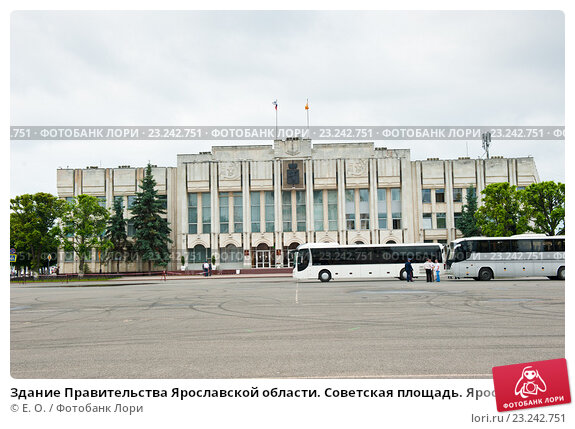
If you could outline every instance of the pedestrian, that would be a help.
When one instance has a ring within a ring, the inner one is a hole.
[[[434,267],[436,278],[436,282],[440,282],[440,265],[437,259],[435,259]]]
[[[427,258],[426,262],[424,264],[424,268],[426,272],[426,282],[433,282],[433,274],[434,264],[432,263],[430,258]]]
[[[409,282],[413,282],[413,268],[411,262],[411,258],[408,258],[406,263],[405,264],[406,281]]]
[[[204,276],[207,277],[209,273],[209,264],[207,259],[203,264],[203,266]]]
[[[212,264],[213,263],[209,262],[209,268],[208,266],[209,272],[209,276],[213,275],[212,274]]]

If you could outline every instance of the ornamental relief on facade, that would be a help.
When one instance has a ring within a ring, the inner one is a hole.
[[[221,162],[219,166],[220,179],[225,180],[236,180],[240,179],[241,173],[241,166],[239,162]]]
[[[347,175],[351,177],[356,177],[367,176],[368,172],[368,160],[364,159],[355,159],[346,161],[346,165]]]

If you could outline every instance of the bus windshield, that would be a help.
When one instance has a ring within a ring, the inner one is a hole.
[[[309,250],[307,249],[302,249],[297,251],[296,256],[296,265],[297,271],[301,271],[305,270],[308,266],[310,257],[309,256]]]
[[[470,252],[468,251],[468,247],[466,242],[462,243],[458,243],[456,244],[452,242],[449,247],[447,254],[447,266],[454,262],[460,262],[466,260],[470,256]]]

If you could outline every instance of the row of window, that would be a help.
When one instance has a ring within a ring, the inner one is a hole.
[[[315,231],[336,231],[338,227],[337,204],[337,190],[313,190],[313,223]],[[306,231],[306,190],[281,191],[282,226],[284,231]],[[369,189],[345,189],[345,224],[347,230],[370,229],[369,208]],[[275,232],[274,198],[274,191],[250,192],[251,232]],[[219,194],[219,211],[220,233],[234,233],[243,232],[243,212],[241,192],[227,192]],[[201,233],[211,233],[211,218],[210,193],[188,193],[188,234],[199,234],[201,225]],[[387,189],[377,189],[377,221],[379,229],[388,229]],[[401,229],[401,188],[392,188],[389,190],[391,201],[392,229]]]
[[[537,239],[529,240],[525,239],[517,240],[510,239],[504,240],[472,240],[464,242],[464,248],[468,251],[481,253],[504,252],[565,252],[565,239],[546,239]]]
[[[135,195],[128,195],[127,197],[121,196],[114,196],[114,201],[120,201],[122,209],[124,206],[124,198],[127,198],[127,205],[128,209],[131,209],[136,200],[137,196]],[[167,210],[167,195],[158,195],[158,199],[160,202],[164,210]],[[105,196],[97,196],[98,202],[101,207],[106,208],[107,200]],[[71,202],[75,197],[66,197],[66,202]]]
[[[445,188],[438,188],[434,189],[435,193],[435,203],[446,203],[445,194]],[[453,188],[453,202],[463,202],[463,196],[464,188]],[[422,203],[432,203],[431,198],[433,189],[424,188],[422,191]],[[473,189],[473,196],[475,196],[475,188],[471,188]]]
[[[442,261],[441,249],[437,246],[420,246],[411,248],[404,246],[389,246],[385,247],[367,247],[345,248],[327,248],[311,249],[312,261],[312,265],[340,265],[373,264],[403,263],[410,259],[412,263],[423,263],[428,259]]]

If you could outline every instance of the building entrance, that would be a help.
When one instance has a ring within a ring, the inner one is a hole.
[[[256,260],[255,262],[256,268],[270,268],[271,266],[271,250],[256,250],[255,252]]]

